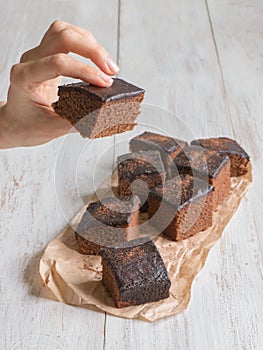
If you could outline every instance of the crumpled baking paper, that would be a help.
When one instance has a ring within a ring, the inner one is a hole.
[[[68,304],[103,311],[116,316],[130,319],[135,318],[152,322],[165,317],[177,314],[186,309],[190,299],[192,281],[204,265],[209,251],[222,234],[225,227],[237,209],[252,180],[251,171],[251,165],[248,173],[244,176],[231,179],[231,192],[214,214],[212,227],[205,231],[201,232],[190,238],[178,243],[167,239],[161,234],[153,239],[166,265],[171,281],[170,297],[160,301],[137,306],[126,307],[121,309],[115,307],[112,300],[107,294],[101,282],[102,274],[101,257],[82,255],[78,253],[75,239],[74,230],[87,206],[83,207],[73,220],[71,224],[66,227],[60,235],[49,243],[40,261],[39,271],[45,286],[51,290],[58,301]],[[150,225],[144,233],[154,237],[156,233]],[[117,177],[115,173],[112,177],[112,185],[117,187]],[[104,192],[106,197],[108,189],[100,188],[100,194]],[[141,222],[147,220],[145,214],[141,214]],[[95,196],[92,201],[96,200]]]

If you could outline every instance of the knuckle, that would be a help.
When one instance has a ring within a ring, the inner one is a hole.
[[[85,64],[82,68],[82,72],[84,76],[96,75],[96,70],[89,65],[87,64]]]
[[[51,64],[57,68],[57,69],[61,67],[65,62],[67,55],[62,53],[60,53],[58,54],[52,55],[51,58],[50,56]]]
[[[94,53],[96,56],[100,56],[104,54],[104,50],[102,46],[98,44],[94,47]]]
[[[96,40],[94,36],[91,32],[87,31],[86,33],[86,37],[91,40],[93,41],[97,41]]]
[[[20,60],[21,63],[26,61],[28,56],[28,52],[26,52],[22,54]]]
[[[60,39],[62,43],[63,44],[67,43],[71,40],[75,33],[73,29],[70,28],[67,28],[63,29],[60,33]]]
[[[11,67],[10,76],[10,82],[12,83],[16,82],[21,74],[21,68],[20,64],[16,64]]]
[[[64,27],[65,29],[65,22],[61,20],[55,20],[51,25],[51,27],[54,32],[58,32],[62,30]]]
[[[58,37],[58,44],[57,44],[60,51],[64,53],[69,53],[71,48],[72,43],[74,40],[75,31],[69,28],[66,28],[59,32]]]
[[[101,74],[99,70],[97,68],[93,73],[93,75],[97,78],[95,79],[100,80],[101,78]]]
[[[85,76],[88,74],[89,68],[88,70],[89,65],[85,63],[81,62],[78,61],[76,67],[76,69],[81,76]]]

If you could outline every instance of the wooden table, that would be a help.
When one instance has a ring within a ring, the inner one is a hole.
[[[194,281],[191,301],[187,310],[181,314],[152,324],[139,321],[120,319],[97,312],[66,305],[47,299],[39,282],[38,261],[47,243],[59,233],[81,205],[81,199],[92,191],[93,167],[99,161],[94,182],[99,183],[111,172],[117,155],[127,149],[127,140],[133,133],[89,142],[75,134],[38,147],[0,151],[1,180],[0,245],[1,260],[0,269],[0,349],[68,349],[162,349],[199,350],[262,349],[263,313],[262,249],[263,245],[262,225],[263,209],[262,177],[263,171],[262,149],[263,111],[262,85],[263,71],[262,56],[263,52],[262,19],[263,3],[259,0],[183,0],[144,1],[112,0],[23,1],[15,0],[1,4],[0,98],[4,100],[7,92],[10,67],[19,60],[21,53],[38,43],[44,31],[54,19],[59,18],[89,29],[121,65],[120,76],[145,88],[147,92],[143,112],[147,120],[179,137],[206,137],[216,135],[226,135],[237,139],[251,155],[254,171],[254,182],[247,195],[219,242],[211,250],[204,268]],[[107,149],[106,156],[100,156]]]

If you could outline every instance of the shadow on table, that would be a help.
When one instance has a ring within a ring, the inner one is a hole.
[[[44,251],[44,249],[27,261],[27,265],[24,270],[23,279],[23,280],[28,287],[29,293],[34,296],[38,298],[42,298],[58,302],[58,301],[50,290],[50,289],[44,286],[43,282],[39,273],[39,264],[40,260],[43,255]],[[105,312],[99,309],[94,305],[87,305],[89,306],[82,305],[81,308],[87,309],[90,311],[98,312],[104,314],[105,314]],[[76,305],[71,305],[74,306]]]
[[[52,292],[47,288],[44,285],[39,273],[39,263],[42,256],[45,250],[41,250],[41,251],[27,261],[27,264],[24,270],[23,276],[23,280],[28,287],[29,291],[29,293],[37,297],[39,297],[56,301],[56,299]]]

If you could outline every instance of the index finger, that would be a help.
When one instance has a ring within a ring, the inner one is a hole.
[[[49,56],[56,54],[63,53],[68,54],[69,52],[73,52],[84,57],[89,58],[102,70],[106,73],[110,75],[114,75],[118,71],[118,67],[113,61],[104,47],[95,42],[89,38],[82,35],[71,28],[66,28],[59,32],[50,36],[43,43],[22,55],[21,59],[21,63],[23,63],[30,60],[34,60]]]
[[[89,58],[102,70],[107,74],[112,75],[116,74],[119,70],[118,65],[113,60],[103,46],[98,43],[97,42],[93,35],[84,29],[67,23],[62,21],[54,21],[44,36],[40,44],[36,47],[24,53],[21,57],[20,61],[21,63],[60,53],[66,53],[73,52],[87,58]]]
[[[48,80],[53,79],[59,76],[65,76],[83,80],[92,84],[103,87],[111,86],[113,81],[112,79],[97,68],[77,60],[65,54],[60,53],[53,55],[40,58],[40,59],[18,64],[12,67],[10,77],[11,84],[15,84],[23,88],[34,88],[38,86],[42,83]]]
[[[40,44],[55,34],[67,28],[69,28],[73,29],[79,33],[87,38],[88,38],[96,43],[96,40],[92,33],[80,27],[61,20],[55,20],[50,26],[45,34],[42,39]]]

